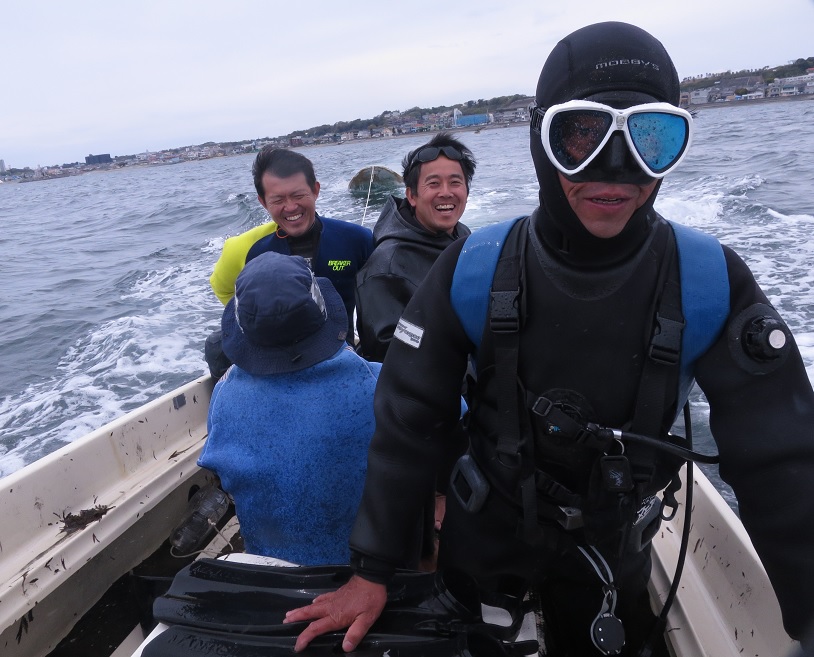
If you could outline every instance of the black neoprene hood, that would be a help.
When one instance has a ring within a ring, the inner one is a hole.
[[[571,100],[586,99],[623,108],[645,102],[668,102],[677,106],[680,95],[678,75],[665,47],[654,37],[639,27],[619,22],[605,22],[584,27],[563,38],[554,48],[544,64],[537,86],[536,101],[538,107],[545,108]],[[557,171],[544,151],[541,139],[531,122],[530,149],[540,187],[540,208],[535,225],[543,240],[565,261],[581,267],[597,267],[620,261],[636,250],[648,233],[649,219],[660,183],[643,206],[636,211],[620,234],[611,238],[597,238],[587,231],[571,208],[561,186]]]
[[[663,45],[649,33],[635,26],[618,22],[607,22],[591,25],[577,30],[560,41],[551,52],[542,70],[537,87],[536,98],[538,106],[545,107],[575,99],[586,99],[599,93],[608,100],[615,95],[632,96],[643,94],[659,101],[678,105],[680,93],[678,76],[672,61]]]

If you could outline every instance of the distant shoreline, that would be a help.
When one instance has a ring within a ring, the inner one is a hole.
[[[494,130],[528,126],[531,121],[518,121],[509,123],[491,123],[468,126],[443,128],[439,130],[431,130],[398,134],[337,142],[314,144],[306,144],[288,147],[294,149],[307,149],[339,146],[350,143],[358,143],[371,141],[420,137],[422,135],[432,135],[442,131],[455,133],[460,132],[478,132],[482,130]],[[746,105],[754,105],[781,102],[814,101],[814,94],[799,95],[774,98],[764,98],[697,104],[693,104],[686,108],[690,111],[727,108]],[[176,163],[145,163],[132,164],[127,167],[115,167],[86,171],[78,174],[74,174],[17,180],[0,181],[13,184],[36,182],[59,179],[76,175],[86,175],[90,173],[108,173],[138,167],[169,166]],[[217,157],[233,157],[252,154],[248,153],[218,155]]]
[[[713,109],[737,106],[761,104],[779,102],[814,101],[814,94],[802,94],[804,95],[788,96],[773,98],[764,98],[730,101],[696,104],[690,105],[687,109]]]
[[[423,134],[431,135],[443,131],[455,133],[460,132],[477,132],[481,130],[492,130],[528,126],[531,121],[517,121],[509,123],[489,123],[480,125],[444,128],[439,130],[390,135],[361,140],[357,139],[341,142],[314,144],[306,144],[290,148],[305,149],[340,146],[344,144],[386,139],[414,138]],[[691,105],[684,109],[693,110],[700,110],[729,108],[747,105],[754,105],[779,102],[814,101],[814,94],[781,97],[718,102]]]
[[[356,139],[336,142],[307,144],[288,147],[293,149],[328,148],[350,144],[364,143],[375,141],[395,139],[414,138],[424,135],[432,136],[440,132],[448,132],[452,133],[465,132],[478,132],[482,130],[493,130],[528,126],[530,121],[517,121],[509,123],[495,123],[470,126],[452,127],[447,127],[436,130],[430,130],[379,136],[362,139]]]
[[[509,123],[490,123],[478,125],[446,128],[431,131],[389,135],[362,140],[357,139],[344,142],[339,142],[319,144],[305,144],[291,148],[312,148],[336,146],[351,143],[383,139],[394,139],[415,137],[424,134],[435,134],[442,131],[453,132],[476,132],[482,130],[492,130],[525,126],[529,125],[530,121],[516,121]],[[731,108],[746,105],[752,105],[781,102],[814,101],[814,94],[801,95],[772,98],[753,99],[696,104],[691,105],[685,109],[691,110]]]

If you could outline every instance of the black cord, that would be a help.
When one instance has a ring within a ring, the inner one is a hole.
[[[651,657],[655,643],[663,634],[666,624],[669,611],[676,597],[687,554],[691,524],[690,520],[693,503],[693,490],[694,478],[692,461],[687,459],[685,505],[685,514],[680,547],[675,572],[672,583],[661,612],[656,620],[647,640],[639,653],[639,657]],[[685,402],[683,413],[687,443],[692,450],[692,432],[689,402]]]
[[[671,454],[687,460],[689,462],[696,462],[708,464],[719,464],[719,454],[708,455],[693,451],[692,448],[691,429],[687,428],[687,444],[690,446],[687,448],[647,436],[623,431],[620,432],[621,438],[633,442],[637,442]],[[685,418],[685,425],[687,421]]]

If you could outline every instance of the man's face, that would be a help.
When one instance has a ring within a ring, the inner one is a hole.
[[[614,237],[622,231],[634,212],[644,204],[653,192],[658,181],[656,180],[644,185],[621,183],[589,182],[572,182],[559,173],[560,182],[570,205],[584,227],[595,237],[604,238]]]
[[[406,191],[407,200],[414,209],[416,217],[420,224],[429,231],[434,233],[443,232],[452,233],[465,209],[468,196],[465,177],[460,163],[440,155],[435,160],[421,164],[415,195],[409,187]]]
[[[305,175],[301,172],[285,178],[280,178],[267,172],[262,177],[264,196],[258,196],[259,201],[282,230],[290,236],[297,237],[307,232],[315,222],[315,206],[319,191],[319,182],[316,182],[313,191],[308,185]]]

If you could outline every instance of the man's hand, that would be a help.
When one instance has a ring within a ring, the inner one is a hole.
[[[295,646],[295,652],[302,652],[314,638],[322,634],[348,627],[342,647],[346,653],[355,649],[383,611],[387,598],[386,586],[368,581],[355,574],[348,582],[336,591],[317,596],[310,605],[287,612],[284,622],[312,621],[298,637]]]

